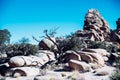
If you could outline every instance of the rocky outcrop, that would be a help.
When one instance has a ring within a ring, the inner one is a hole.
[[[88,63],[94,62],[93,61],[93,59],[90,55],[86,54],[79,54],[81,57],[82,61],[84,61]]]
[[[98,67],[104,66],[104,62],[105,64],[103,57],[99,54],[91,52],[79,51],[76,52],[82,57],[83,55],[83,60],[88,62],[91,63],[95,63],[96,64],[97,62]],[[86,55],[87,55],[87,56],[86,57]]]
[[[113,30],[111,33],[111,41],[120,43],[120,18],[118,18],[117,22],[116,20],[117,28],[118,29]]]
[[[16,57],[12,57],[9,62],[10,67],[16,67],[29,66],[33,66],[37,65],[41,66],[46,63],[40,58],[35,56],[14,56]]]
[[[40,50],[38,54],[35,55],[37,56],[31,56],[33,55],[29,56],[17,56],[13,57],[8,61],[10,62],[8,62],[11,67],[15,67],[28,66],[39,66],[39,67],[43,65],[49,61],[55,60],[54,53],[46,50],[47,51],[41,50]]]
[[[5,69],[7,70],[3,72],[5,75],[6,76],[20,77],[21,76],[33,76],[41,74],[40,73],[40,67],[41,67],[48,62],[55,60],[55,57],[53,52],[46,50],[39,50],[37,54],[33,56],[34,55],[26,56],[15,56],[11,58],[10,59],[8,63],[9,65],[9,69]]]
[[[107,23],[96,9],[90,9],[86,15],[85,17],[84,26],[83,30],[78,30],[75,34],[79,37],[84,39],[85,40],[100,41],[110,40],[109,39],[110,32],[109,27]]]
[[[106,50],[102,49],[82,49],[84,50],[75,51],[69,50],[65,52],[66,57],[65,58],[65,59],[69,65],[69,67],[75,70],[84,71],[88,70],[88,64],[91,69],[93,69],[101,68],[101,67],[105,66],[106,61],[108,61],[108,56],[109,54]],[[87,64],[87,70],[85,67]],[[83,65],[84,64],[86,65]]]

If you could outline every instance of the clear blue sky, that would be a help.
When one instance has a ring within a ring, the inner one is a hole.
[[[84,17],[88,10],[89,9],[94,8],[98,10],[104,18],[105,19],[106,19],[109,24],[111,29],[115,29],[116,27],[116,21],[120,16],[120,0],[0,0],[0,29],[7,29],[11,32],[12,36],[11,38],[11,42],[15,42],[22,38],[22,37],[26,37],[30,39],[32,43],[35,43],[35,41],[33,41],[31,36],[33,35],[37,38],[44,35],[43,32],[44,29],[49,29],[57,27],[59,27],[59,29],[57,31],[57,36],[63,36],[72,32],[74,32],[79,29],[82,29],[83,27]]]

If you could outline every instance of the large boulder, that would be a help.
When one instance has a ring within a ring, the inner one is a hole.
[[[21,67],[16,69],[15,69],[13,74],[12,75],[13,77],[26,76],[35,76],[40,74],[39,70],[40,72],[40,69],[39,68],[33,67]]]
[[[104,62],[105,63],[103,58],[102,55],[94,53],[95,52],[88,52],[82,51],[78,51],[76,52],[80,55],[88,55],[92,57],[93,58],[90,58],[94,60],[90,62],[95,63],[97,63],[99,67],[104,66]],[[87,59],[88,58],[90,60],[88,57],[83,59]]]
[[[35,76],[40,74],[40,69],[37,67],[14,67],[16,68],[11,68],[8,70],[7,70],[5,74],[7,74],[5,76],[19,77],[22,76]]]
[[[14,67],[27,66],[37,66],[35,65],[41,66],[46,63],[44,61],[44,60],[36,56],[14,56],[16,57],[12,57],[9,61],[8,64],[9,62],[10,67]]]
[[[84,62],[83,62],[76,60],[71,59],[69,62],[69,68],[70,66],[73,70],[84,71],[82,72],[89,71],[90,71],[91,67],[90,69],[90,65]]]
[[[50,37],[50,39],[47,38],[45,38],[44,39],[40,41],[39,46],[40,49],[42,49],[42,50],[54,50],[55,49],[56,50],[57,49],[57,46],[54,43],[56,43],[56,41],[55,38],[52,37]],[[52,39],[50,40],[50,39]],[[51,41],[52,40],[52,41]]]
[[[99,54],[91,53],[87,54],[89,55],[93,58],[93,62],[97,63],[99,66],[100,67],[104,66],[105,64],[103,57]]]
[[[93,59],[90,55],[86,54],[78,54],[81,56],[81,60],[86,62],[89,63],[93,62]]]
[[[35,56],[42,58],[44,61],[48,61],[55,60],[55,56],[54,52],[52,52],[48,50],[39,50],[37,54]]]

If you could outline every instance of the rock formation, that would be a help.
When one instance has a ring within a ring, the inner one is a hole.
[[[113,54],[115,57],[114,59],[118,59],[120,56],[120,51],[119,53],[118,51],[119,55],[113,53],[116,51],[111,51],[112,54],[108,53],[107,50],[99,48],[95,49],[91,48],[93,49],[88,48],[86,42],[89,41],[88,45],[91,42],[88,40],[95,41],[111,41],[120,43],[120,17],[117,22],[116,20],[117,28],[117,29],[110,32],[109,27],[107,23],[103,18],[98,11],[94,9],[90,9],[86,15],[85,17],[83,30],[79,30],[76,32],[75,33],[75,38],[77,35],[77,38],[81,40],[81,44],[80,45],[83,46],[81,50],[80,48],[82,47],[78,47],[79,49],[66,48],[65,52],[63,47],[67,48],[64,46],[59,49],[58,49],[63,40],[62,39],[58,40],[60,43],[59,42],[57,46],[57,40],[54,38],[50,37],[46,38],[46,37],[42,40],[41,40],[39,44],[39,49],[41,49],[36,52],[38,53],[34,55],[24,56],[22,55],[10,57],[9,61],[5,64],[0,65],[0,74],[6,76],[11,77],[30,76],[39,76],[34,80],[42,80],[43,76],[42,75],[46,73],[47,68],[49,69],[49,66],[51,66],[50,68],[54,67],[53,71],[55,71],[55,69],[59,71],[60,70],[56,68],[58,68],[68,71],[77,70],[80,72],[85,72],[93,70],[95,71],[97,69],[107,65],[106,63],[110,60],[110,56],[113,59]],[[109,71],[96,71],[96,75],[108,75],[109,73]],[[0,58],[5,58],[8,56],[4,54],[2,54],[1,56],[0,54]],[[65,63],[63,67],[63,65],[61,66],[59,66],[59,62],[61,64]],[[110,42],[106,43],[108,42],[105,42],[108,49],[108,43],[110,44]],[[61,80],[65,80],[67,78],[61,77],[65,79],[61,79]],[[67,43],[67,41],[64,41],[64,43]],[[78,42],[75,42],[75,44],[78,44]],[[58,53],[59,51],[60,49],[60,54]],[[50,77],[53,75],[49,75]],[[66,46],[69,47],[69,45]],[[111,46],[113,47],[114,46],[110,45]],[[55,65],[58,64],[58,66]],[[65,67],[67,68],[63,69]],[[43,70],[43,71],[41,70],[42,68]],[[42,74],[41,75],[41,76],[38,75]],[[69,39],[68,41],[70,42]],[[73,43],[68,43],[71,44]],[[94,46],[93,43],[92,45]],[[57,58],[56,56],[57,54]],[[112,60],[111,58],[111,62]],[[44,70],[45,68],[46,70]],[[21,80],[23,80],[22,78]],[[49,80],[51,80],[50,78]],[[57,77],[58,79],[58,76]]]
[[[113,30],[111,33],[111,41],[120,43],[120,18],[118,18],[117,22],[116,20],[117,28],[118,29]]]
[[[107,61],[108,57],[108,53],[109,54],[106,50],[102,49],[86,49],[88,50],[78,51],[71,51],[73,50],[69,51],[71,50],[67,51],[66,52],[66,57],[65,58],[69,65],[69,67],[70,67],[75,70],[86,71],[88,70],[89,72],[90,68],[93,69],[99,68],[104,66],[106,61]],[[89,71],[88,68],[86,69],[81,66],[84,66],[87,65],[89,65]],[[82,65],[84,62],[85,65]]]
[[[47,51],[39,50],[39,52],[36,56],[30,55],[32,56],[16,56],[11,58],[8,63],[9,63],[10,67],[17,67],[30,66],[39,66],[39,67],[50,61],[55,60],[54,53],[46,50]]]
[[[84,22],[84,26],[83,30],[78,30],[75,34],[79,37],[84,39],[85,40],[100,41],[110,40],[107,38],[109,38],[110,32],[109,27],[107,23],[103,18],[98,11],[94,9],[90,9],[86,15],[85,18]]]

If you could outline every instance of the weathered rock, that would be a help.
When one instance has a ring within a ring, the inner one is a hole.
[[[93,62],[97,63],[100,67],[104,66],[104,62],[105,63],[103,58],[100,54],[90,53],[88,54],[93,58]]]
[[[104,76],[113,74],[116,69],[114,68],[116,67],[106,66],[95,70],[95,74],[99,76]]]
[[[98,69],[99,67],[100,66],[96,63],[89,63],[89,65],[90,65],[92,69]]]
[[[109,27],[107,23],[103,18],[98,11],[94,9],[90,9],[86,15],[85,18],[83,31],[81,30],[79,30],[75,33],[77,36],[86,40],[99,41],[107,41],[105,40],[109,41],[110,33]]]
[[[89,55],[85,54],[78,54],[81,56],[81,60],[87,62],[88,63],[93,62],[93,58]]]
[[[17,57],[12,57],[9,62],[9,65],[12,67],[24,66],[25,62],[23,58],[19,56],[15,56]]]
[[[36,67],[17,67],[15,68],[11,68],[8,72],[10,71],[13,77],[27,76],[32,76],[39,75],[40,71],[39,73],[40,69]]]
[[[95,52],[86,52],[82,51],[78,51],[76,52],[80,55],[91,55],[89,56],[93,57],[88,60],[92,59],[91,60],[92,63],[97,63],[99,67],[103,66],[104,64],[105,63],[103,58],[102,55],[94,53]]]
[[[103,57],[104,61],[108,61],[109,60],[108,57],[104,56]]]
[[[46,38],[40,41],[39,46],[40,49],[42,49],[42,50],[53,50],[53,49],[57,49],[56,45],[54,44],[54,42],[56,43],[56,41],[55,38],[51,37],[51,40],[49,40],[48,38]],[[51,40],[53,40],[51,41]],[[54,41],[52,42],[52,41]]]
[[[70,59],[81,61],[81,59],[80,55],[75,52],[75,51],[70,50],[65,52],[66,57],[65,58],[68,63]]]
[[[4,74],[6,74],[3,76],[7,77],[11,77],[13,73],[16,68],[10,68],[6,69],[6,70]]]
[[[70,67],[75,70],[81,71],[85,72],[83,71],[90,71],[90,65],[84,62],[79,62],[81,61],[71,59],[69,62],[69,67]]]
[[[118,18],[117,22],[116,20],[117,27],[118,28],[112,31],[110,36],[111,40],[111,41],[120,43],[120,18]]]
[[[9,65],[6,63],[2,64],[0,66],[0,75],[5,76],[6,76],[6,70],[10,69],[9,68]]]
[[[9,64],[11,67],[15,67],[26,66],[41,66],[48,62],[49,61],[55,60],[55,57],[53,52],[45,50],[39,50],[37,54],[34,56],[30,55],[32,56],[17,56],[13,57],[9,60]]]
[[[39,49],[38,54],[35,55],[38,57],[40,57],[47,61],[48,61],[49,58],[49,61],[54,60],[55,60],[55,54],[52,52],[48,50],[40,50]]]
[[[9,62],[8,62],[11,67],[15,67],[26,66],[35,66],[33,65],[37,66],[35,65],[41,66],[46,63],[40,58],[35,56],[14,56],[16,57],[12,57]]]

